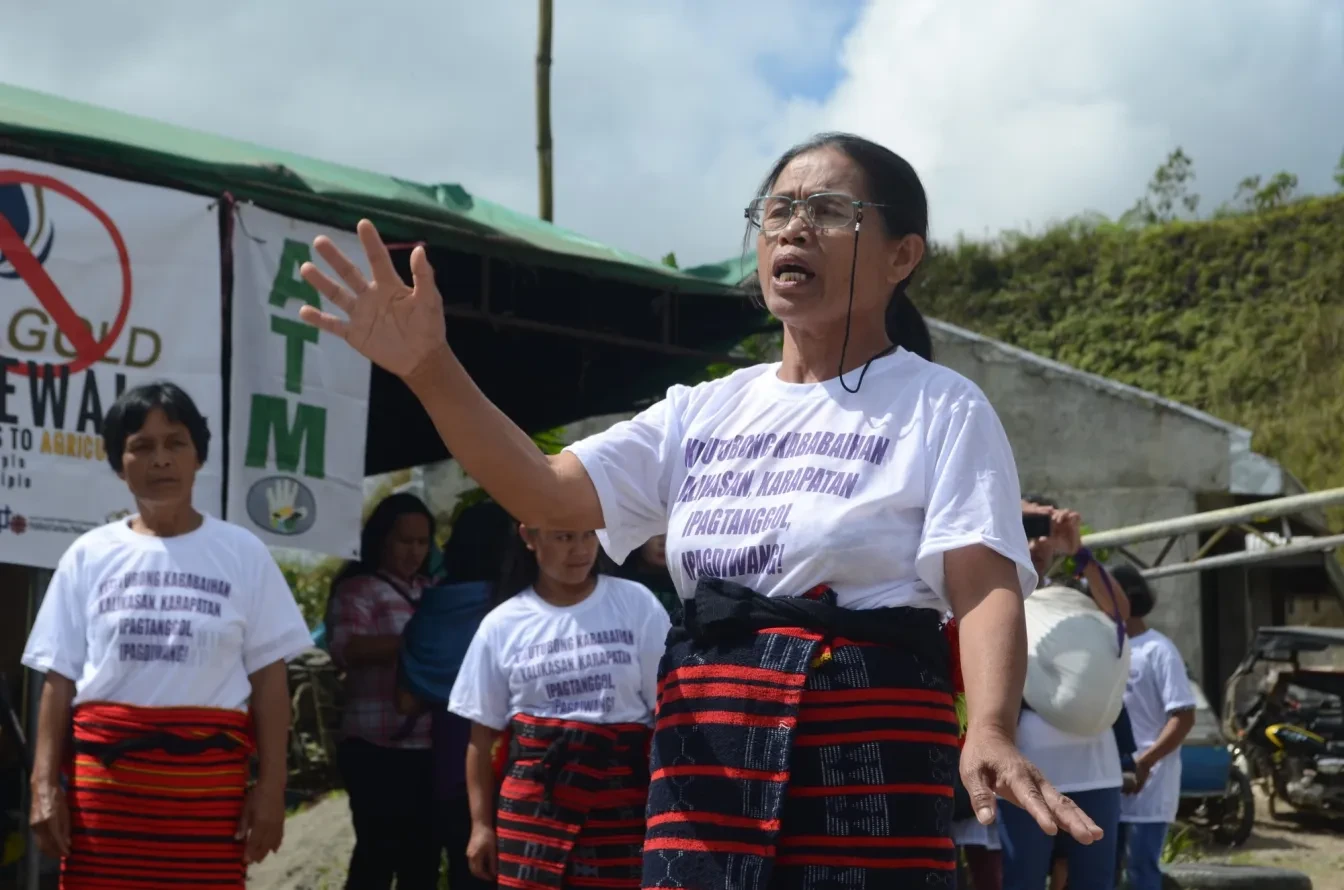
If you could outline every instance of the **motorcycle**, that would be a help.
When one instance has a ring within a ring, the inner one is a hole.
[[[1279,799],[1298,811],[1322,815],[1344,816],[1344,674],[1333,668],[1335,655],[1344,658],[1344,631],[1331,628],[1275,628],[1261,628],[1247,657],[1229,681],[1226,713],[1234,739],[1235,761],[1252,781],[1264,787],[1271,816],[1276,816]],[[1245,683],[1261,669],[1272,665],[1285,665],[1264,672],[1248,706],[1237,708],[1245,698]]]
[[[1243,769],[1236,764],[1234,746],[1230,746],[1202,690],[1197,683],[1191,682],[1196,701],[1195,724],[1181,747],[1181,793],[1178,819],[1205,827],[1217,843],[1228,846],[1240,846],[1249,838],[1254,828],[1255,806],[1251,783]]]

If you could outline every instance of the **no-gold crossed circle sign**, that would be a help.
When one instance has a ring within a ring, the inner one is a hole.
[[[51,363],[57,369],[68,363],[70,374],[82,371],[107,355],[124,327],[131,304],[132,282],[130,259],[124,240],[112,219],[87,196],[65,183],[44,175],[13,169],[0,171],[0,186],[29,184],[62,195],[80,206],[96,218],[107,231],[117,252],[121,273],[122,291],[118,313],[111,327],[101,341],[97,340],[9,220],[0,213],[0,253],[32,291],[59,331],[74,348],[76,357],[67,363]],[[9,372],[27,376],[27,364],[8,364]]]

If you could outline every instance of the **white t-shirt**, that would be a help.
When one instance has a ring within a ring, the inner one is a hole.
[[[28,640],[21,663],[38,672],[52,671],[76,681],[75,704],[100,700],[143,707],[192,706],[244,710],[251,693],[249,674],[277,661],[291,659],[313,644],[290,588],[263,542],[244,528],[207,516],[198,530],[164,539],[134,532],[126,518],[89,531],[74,542],[58,563]]]
[[[652,726],[657,690],[657,674],[671,622],[666,610],[647,587],[632,581],[603,575],[590,595],[570,608],[550,605],[530,587],[502,603],[486,616],[470,644],[449,699],[448,710],[477,723],[502,731],[517,713],[600,724],[639,723]]]
[[[1131,664],[1125,700],[1139,754],[1153,745],[1167,722],[1171,713],[1196,708],[1196,701],[1182,658],[1174,643],[1160,632],[1151,629],[1131,639]],[[1154,766],[1144,787],[1137,795],[1127,795],[1122,799],[1121,821],[1135,823],[1169,823],[1175,820],[1179,804],[1181,776],[1181,762],[1179,749]]]
[[[599,496],[606,528],[598,532],[605,551],[619,562],[652,536],[666,532],[667,563],[680,596],[690,599],[701,577],[730,578],[768,596],[800,595],[820,583],[831,585],[841,606],[860,609],[906,605],[947,610],[942,559],[946,551],[980,543],[1015,561],[1024,592],[1037,586],[1022,523],[1018,475],[1008,440],[991,405],[976,386],[952,370],[899,350],[872,363],[857,394],[846,392],[838,378],[815,384],[790,384],[777,378],[778,364],[758,365],[694,387],[672,386],[664,399],[632,419],[568,447],[585,466]],[[852,388],[859,377],[857,370],[844,378]]]
[[[1024,710],[1020,717],[1017,734],[1018,747],[1025,757],[1038,767],[1046,778],[1062,793],[1072,793],[1122,787],[1123,779],[1118,747],[1113,729],[1108,728],[1095,736],[1082,736],[1057,729],[1033,711]]]

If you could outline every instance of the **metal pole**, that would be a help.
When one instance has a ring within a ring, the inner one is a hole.
[[[1160,566],[1140,571],[1144,578],[1151,580],[1181,574],[1235,566],[1244,566],[1257,563],[1268,562],[1297,555],[1332,550],[1344,545],[1344,534],[1277,546],[1259,551],[1244,551],[1218,555],[1171,566]]]
[[[1199,532],[1234,524],[1255,522],[1303,512],[1308,509],[1344,505],[1344,487],[1317,492],[1263,501],[1247,505],[1217,510],[1085,535],[1082,542],[1091,549],[1111,548]]]
[[[26,772],[21,797],[20,817],[25,825],[25,845],[22,886],[26,890],[39,890],[43,857],[38,849],[31,829],[27,828],[30,793]],[[26,670],[27,680],[27,718],[27,736],[31,744],[35,743],[41,691],[45,676],[36,672]],[[44,569],[29,568],[29,606],[28,611],[29,631],[43,598],[51,573]]]

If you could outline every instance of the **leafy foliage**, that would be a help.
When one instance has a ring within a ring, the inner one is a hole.
[[[1171,826],[1165,839],[1160,860],[1162,864],[1170,864],[1178,862],[1194,862],[1203,858],[1203,854],[1200,834],[1195,826],[1178,822]]]
[[[1281,171],[1262,184],[1259,174],[1246,177],[1239,183],[1231,205],[1222,211],[1221,215],[1240,212],[1263,212],[1283,206],[1291,201],[1298,185],[1298,177],[1294,174]]]
[[[1344,486],[1344,216],[1344,196],[1308,198],[1283,206],[1286,181],[1272,205],[1259,212],[1196,222],[1177,220],[1136,228],[1079,218],[1035,237],[1009,236],[989,244],[965,242],[931,251],[916,296],[921,308],[931,315],[1071,365],[1161,394],[1254,430],[1256,450],[1278,459],[1310,488]],[[1178,195],[1151,205],[1160,216],[1183,200]],[[1344,514],[1335,514],[1334,525],[1344,529]],[[1163,183],[1185,182],[1173,173]]]
[[[1147,192],[1125,216],[1123,221],[1130,224],[1151,225],[1176,220],[1182,208],[1188,216],[1197,212],[1200,196],[1191,192],[1189,186],[1195,179],[1192,159],[1178,146],[1168,157],[1165,163],[1157,168],[1147,188]]]
[[[292,590],[301,612],[310,627],[314,627],[323,620],[332,581],[345,562],[336,558],[325,558],[313,565],[293,563],[287,560],[278,561],[281,571]]]

